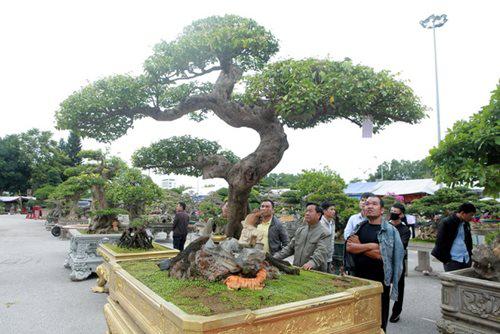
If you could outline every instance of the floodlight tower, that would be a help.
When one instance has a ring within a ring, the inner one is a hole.
[[[439,90],[438,85],[438,71],[437,62],[436,39],[436,34],[435,32],[436,28],[442,27],[448,20],[446,14],[440,15],[434,15],[434,14],[419,22],[422,27],[428,29],[432,29],[433,33],[434,51],[435,75],[436,97],[437,124],[438,144],[441,140],[440,117]]]

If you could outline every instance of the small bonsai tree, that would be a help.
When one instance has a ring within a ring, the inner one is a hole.
[[[129,213],[131,221],[145,213],[146,207],[156,201],[160,201],[163,197],[163,191],[147,176],[142,174],[140,170],[125,168],[111,181],[106,189],[106,197],[113,206],[125,209]]]
[[[133,157],[135,166],[154,170],[161,173],[172,173],[225,179],[229,185],[229,225],[227,231],[229,236],[238,236],[247,210],[251,188],[278,165],[289,146],[284,126],[294,129],[305,129],[340,118],[346,119],[360,126],[364,122],[371,120],[375,133],[394,122],[416,123],[425,116],[423,107],[411,88],[387,71],[378,72],[366,66],[353,64],[350,60],[337,61],[312,59],[286,60],[268,64],[270,58],[278,52],[278,41],[270,32],[253,20],[232,15],[210,17],[193,22],[172,42],[163,41],[155,46],[153,54],[144,62],[144,73],[138,76],[118,75],[99,80],[74,93],[63,102],[56,114],[58,128],[75,130],[78,135],[108,142],[123,136],[136,120],[147,117],[160,121],[172,121],[187,115],[196,120],[202,120],[211,112],[232,127],[246,127],[257,131],[261,141],[255,151],[241,159],[211,141],[185,136],[162,140],[136,152]],[[219,73],[215,81],[198,82],[194,81],[213,73]]]
[[[130,225],[122,234],[118,242],[118,246],[125,248],[138,248],[147,250],[153,248],[153,238],[148,232],[145,225],[143,220],[137,219],[132,221]]]

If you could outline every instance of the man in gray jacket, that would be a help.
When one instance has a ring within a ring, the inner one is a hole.
[[[298,228],[291,242],[283,249],[274,255],[275,258],[282,259],[294,255],[293,265],[306,270],[317,270],[327,272],[327,258],[330,240],[330,233],[320,222],[322,211],[321,207],[315,203],[307,203],[304,219],[306,223]]]

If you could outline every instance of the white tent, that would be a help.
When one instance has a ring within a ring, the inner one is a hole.
[[[365,192],[371,192],[377,195],[382,196],[390,194],[398,195],[421,194],[421,193],[428,194],[434,194],[434,192],[444,186],[441,184],[437,184],[431,179],[414,179],[412,180],[387,180],[375,182],[358,182],[349,184],[344,193],[350,196],[358,196]]]

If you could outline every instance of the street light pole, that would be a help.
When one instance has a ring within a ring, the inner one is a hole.
[[[442,15],[432,15],[424,20],[420,21],[421,26],[427,29],[432,29],[433,31],[434,58],[435,72],[436,101],[437,122],[437,126],[438,144],[439,144],[441,140],[440,117],[440,109],[439,94],[438,75],[437,58],[436,37],[435,29],[442,26],[448,21],[446,13]]]

